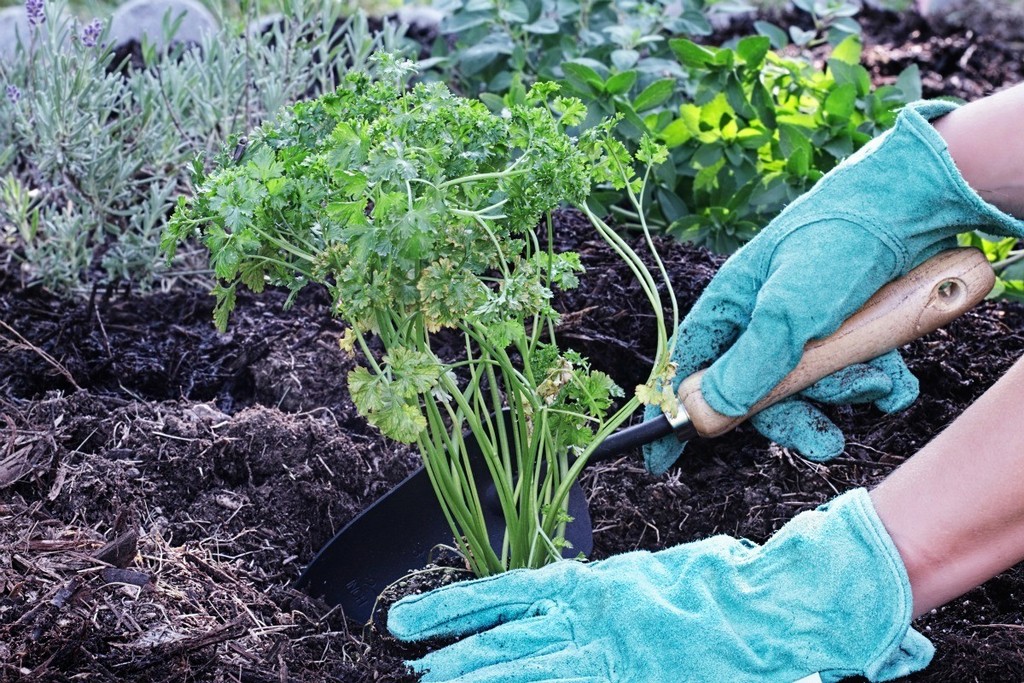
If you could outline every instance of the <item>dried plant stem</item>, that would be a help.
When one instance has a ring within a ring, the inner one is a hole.
[[[81,391],[82,387],[77,383],[69,371],[58,361],[49,354],[23,337],[23,336],[7,323],[0,321],[0,325],[16,337],[19,342],[14,342],[8,341],[12,346],[33,352],[40,356],[45,361],[52,366],[65,377],[76,390]]]

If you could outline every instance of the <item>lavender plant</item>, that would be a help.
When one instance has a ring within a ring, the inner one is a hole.
[[[167,267],[160,255],[159,240],[177,195],[190,190],[191,161],[199,153],[212,153],[229,137],[245,133],[281,107],[313,91],[333,89],[338,77],[337,63],[367,69],[366,56],[383,45],[397,50],[400,33],[395,28],[374,36],[362,15],[343,20],[337,2],[283,0],[284,19],[264,34],[236,33],[231,27],[209,36],[198,47],[178,46],[165,56],[147,46],[147,68],[119,73],[99,19],[83,25],[66,11],[65,3],[30,0],[26,5],[31,33],[16,50],[14,59],[0,63],[0,84],[6,96],[0,100],[0,176],[9,175],[31,192],[31,229],[8,223],[8,232],[15,234],[28,279],[70,296],[100,282],[129,282],[144,289],[160,278],[195,268],[187,262]],[[341,32],[346,38],[334,46],[328,38]]]

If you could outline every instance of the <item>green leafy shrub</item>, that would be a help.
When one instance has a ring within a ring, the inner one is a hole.
[[[466,94],[505,93],[517,76],[527,85],[539,80],[558,80],[567,75],[564,71],[565,62],[579,61],[592,67],[602,65],[617,72],[636,71],[634,96],[656,79],[680,75],[668,44],[670,37],[703,37],[712,33],[712,17],[750,9],[745,3],[716,0],[435,0],[434,6],[446,15],[440,27],[442,35],[433,46],[430,60],[425,64],[435,76]],[[796,7],[806,13],[813,27],[809,30],[792,29],[789,33],[767,22],[758,22],[758,29],[771,36],[778,49],[791,41],[803,47],[813,47],[825,42],[836,44],[849,35],[860,33],[860,26],[853,18],[860,6],[850,0],[797,0]]]
[[[810,29],[785,31],[767,22],[755,22],[759,33],[720,47],[699,46],[684,36],[705,36],[711,32],[710,14],[726,10],[723,3],[688,0],[681,2],[512,0],[452,0],[441,5],[449,14],[441,28],[454,36],[454,47],[439,39],[428,65],[463,92],[476,93],[497,113],[505,107],[508,94],[538,81],[553,80],[588,106],[587,127],[617,114],[616,136],[633,152],[646,136],[655,136],[669,147],[672,160],[660,167],[644,198],[652,226],[727,253],[734,250],[844,157],[893,122],[897,107],[921,96],[917,68],[910,68],[895,85],[875,89],[860,62],[858,4],[847,0],[801,0],[795,5],[809,17]],[[774,51],[792,42],[803,49],[829,43],[835,47],[826,69],[816,67],[809,57],[784,57]],[[622,192],[604,191],[594,195],[599,205],[617,213],[625,227],[639,223]]]
[[[910,67],[893,86],[873,87],[867,70],[860,65],[861,45],[858,36],[849,36],[834,48],[824,70],[801,59],[783,57],[771,50],[768,36],[748,36],[731,47],[712,48],[681,38],[668,41],[683,76],[657,80],[632,97],[631,85],[640,76],[633,70],[619,71],[577,62],[564,64],[566,90],[579,97],[600,116],[616,112],[623,116],[615,132],[633,149],[644,136],[654,135],[669,148],[670,162],[659,167],[651,187],[649,222],[673,234],[728,254],[736,249],[837,163],[894,122],[898,107],[921,96],[917,67]],[[639,217],[618,207],[619,194],[605,193],[601,198],[628,223]]]
[[[861,51],[859,39],[852,35],[835,48],[823,71],[802,60],[786,59],[769,50],[766,37],[747,37],[733,48],[708,49],[682,39],[671,42],[673,48],[696,82],[691,101],[681,105],[673,118],[660,114],[653,124],[659,137],[670,149],[675,173],[663,173],[660,207],[669,232],[729,254],[844,158],[894,123],[898,107],[921,96],[916,66],[905,72],[895,85],[873,88],[867,70],[859,64]],[[683,204],[690,209],[686,215],[680,215]]]
[[[34,27],[28,41],[0,66],[0,84],[5,96],[0,102],[0,176],[11,193],[29,201],[15,206],[0,205],[0,229],[16,240],[29,280],[69,295],[100,282],[130,282],[143,289],[165,274],[158,244],[177,195],[189,190],[190,162],[198,152],[216,150],[230,136],[244,133],[280,107],[304,96],[311,89],[333,89],[338,63],[360,67],[373,50],[398,40],[394,32],[372,37],[362,17],[351,18],[343,28],[348,38],[332,48],[326,39],[340,20],[338,5],[330,0],[310,3],[287,2],[290,20],[264,35],[242,35],[229,28],[206,38],[197,50],[180,46],[165,57],[144,44],[149,66],[122,75],[114,67],[104,31],[95,22],[84,27],[68,15],[62,2],[47,6],[47,21]]]
[[[754,22],[757,32],[770,38],[773,46],[779,50],[791,42],[802,47],[813,47],[826,43],[836,45],[852,35],[860,35],[861,27],[855,18],[861,8],[861,2],[852,0],[793,0],[793,6],[807,14],[811,23],[811,29],[803,29],[792,24],[786,31],[772,23],[764,21]]]
[[[989,298],[1003,298],[1024,302],[1024,248],[1020,247],[1020,242],[1016,237],[988,239],[992,237],[978,231],[958,235],[960,246],[969,246],[981,249],[988,259],[996,273],[996,282]]]
[[[537,84],[497,116],[478,101],[456,97],[438,82],[404,89],[406,66],[386,56],[382,81],[352,73],[336,92],[293,107],[285,118],[256,132],[238,163],[227,157],[210,176],[199,175],[195,199],[181,200],[164,242],[168,251],[197,234],[208,248],[218,278],[216,323],[224,329],[240,285],[258,292],[270,284],[296,292],[312,282],[327,286],[335,314],[350,325],[340,344],[348,351],[360,350],[366,364],[350,372],[347,385],[360,412],[392,439],[416,444],[466,560],[479,576],[510,568],[538,566],[562,555],[568,491],[598,439],[623,422],[640,403],[635,396],[611,416],[607,414],[622,391],[578,354],[558,350],[552,290],[575,287],[581,267],[577,254],[554,251],[551,210],[567,201],[588,212],[597,230],[640,276],[660,327],[659,367],[666,371],[666,328],[654,279],[635,253],[584,204],[596,180],[640,192],[643,181],[633,176],[633,158],[600,125],[575,138],[565,132],[587,114],[579,101],[557,96],[554,83]],[[463,436],[467,428],[480,446],[507,522],[506,542],[500,554],[490,548]],[[460,343],[465,352],[456,359],[442,359],[435,350],[441,344]],[[651,163],[664,153],[648,141],[641,156]],[[507,406],[511,426],[498,416]]]
[[[528,85],[538,80],[556,80],[562,76],[561,64],[574,59],[587,59],[653,75],[664,69],[665,35],[708,35],[711,31],[703,0],[446,0],[434,5],[447,14],[440,28],[444,35],[434,45],[429,65],[439,78],[465,94],[475,95],[485,92],[500,94],[508,90],[516,73]],[[450,46],[447,36],[454,38]]]

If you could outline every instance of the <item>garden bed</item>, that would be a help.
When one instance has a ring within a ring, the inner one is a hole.
[[[241,295],[229,333],[218,334],[211,324],[213,300],[202,286],[182,283],[146,298],[113,296],[98,290],[90,301],[70,305],[38,289],[20,289],[16,262],[5,253],[0,282],[0,680],[182,681],[413,681],[400,662],[415,653],[290,588],[290,583],[333,533],[416,467],[417,454],[380,436],[357,415],[343,382],[351,363],[337,347],[343,327],[328,316],[326,293],[309,289],[285,312],[283,294]],[[921,399],[901,414],[887,417],[868,407],[830,409],[849,439],[846,453],[829,465],[817,465],[770,444],[746,426],[718,440],[697,443],[664,478],[645,474],[637,452],[591,468],[583,480],[595,526],[595,558],[640,548],[653,550],[723,532],[762,541],[794,515],[852,487],[873,485],[930,439],[998,378],[1024,352],[1024,307],[988,301],[948,327],[908,346],[905,356],[921,382]],[[579,251],[588,270],[579,288],[557,299],[563,318],[561,336],[626,388],[642,380],[651,363],[653,326],[632,276],[577,214],[558,213],[556,228],[562,246]],[[1018,566],[917,623],[938,647],[932,667],[906,681],[1024,681],[1024,569]],[[976,97],[1020,78],[1020,65],[1000,46],[907,18],[919,37],[870,44],[890,15],[869,15],[866,58],[880,81],[920,59],[926,93]],[[682,307],[688,310],[723,260],[706,251],[663,240],[660,244]],[[459,572],[440,568],[399,587],[398,592],[460,578]]]

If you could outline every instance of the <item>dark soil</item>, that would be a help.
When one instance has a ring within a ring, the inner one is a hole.
[[[328,316],[324,292],[311,288],[286,312],[283,294],[242,295],[228,334],[215,333],[211,323],[212,300],[201,286],[185,285],[149,297],[65,303],[38,289],[19,288],[15,262],[7,258],[0,268],[0,681],[413,681],[400,662],[416,653],[289,587],[330,535],[416,467],[416,453],[382,439],[357,416],[343,383],[351,362],[337,348],[342,326]],[[685,457],[664,478],[646,475],[636,452],[589,469],[584,480],[595,528],[595,559],[638,548],[657,549],[723,532],[762,541],[794,515],[855,486],[871,486],[926,443],[999,377],[1024,352],[1024,306],[986,302],[955,323],[905,348],[908,363],[921,380],[921,398],[902,414],[885,416],[866,406],[829,411],[848,436],[847,453],[828,465],[811,464],[743,427],[723,438],[691,444]],[[581,253],[588,270],[579,289],[560,296],[556,304],[565,314],[560,335],[627,388],[640,380],[651,363],[653,326],[634,280],[576,213],[558,215],[558,239]],[[1024,679],[1024,567],[1016,567],[917,623],[938,647],[932,666],[904,681],[1018,683]],[[868,28],[883,39],[866,48],[879,79],[898,73],[905,60],[921,59],[927,82],[951,85],[959,74],[958,94],[969,98],[1018,79],[1021,67],[995,48],[978,47],[964,60],[974,37],[932,29],[915,18],[901,19],[923,33],[897,37],[898,21],[890,18]],[[684,311],[690,307],[723,260],[706,251],[666,241],[660,244]],[[399,585],[389,598],[463,577],[456,570],[436,567]],[[944,72],[940,64],[976,64],[977,71]]]

